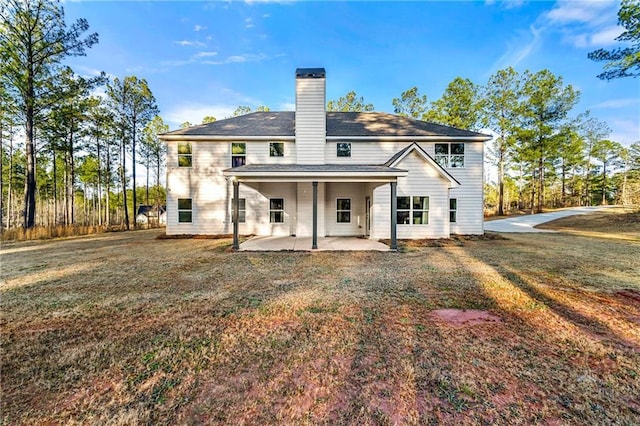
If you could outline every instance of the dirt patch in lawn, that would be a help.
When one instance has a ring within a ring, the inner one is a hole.
[[[479,310],[447,309],[440,309],[432,312],[434,317],[450,325],[457,326],[469,326],[488,323],[496,323],[502,321],[500,317],[487,311]]]

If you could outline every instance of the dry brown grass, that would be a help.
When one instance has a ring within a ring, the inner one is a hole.
[[[158,231],[139,231],[56,241],[3,244],[1,277],[2,387],[2,421],[7,424],[78,423],[141,424],[490,424],[637,424],[640,420],[640,311],[639,242],[560,234],[515,234],[506,239],[462,239],[441,247],[412,246],[403,253],[226,253],[230,240],[188,239],[157,240]],[[432,315],[434,309],[483,309],[501,317],[502,321],[469,326],[452,326]]]
[[[566,217],[542,224],[537,226],[539,228],[557,230],[557,231],[574,235],[610,239],[619,239],[640,241],[640,209],[636,208],[615,207],[587,215],[579,215]]]

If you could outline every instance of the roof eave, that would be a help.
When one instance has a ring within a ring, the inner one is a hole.
[[[342,171],[334,171],[330,172],[324,171],[240,171],[232,169],[227,169],[223,171],[223,176],[246,182],[270,182],[285,181],[308,182],[316,181],[329,182],[390,182],[395,181],[400,177],[405,177],[409,174],[407,170],[397,169],[392,171],[378,172],[368,172],[356,171],[352,172]]]
[[[158,139],[165,141],[294,141],[296,136],[247,136],[235,135],[231,136],[223,135],[200,135],[178,134],[159,134]]]
[[[402,142],[407,141],[411,142],[414,141],[473,141],[484,142],[492,139],[492,137],[487,135],[469,136],[449,136],[439,135],[421,136],[415,135],[417,136],[326,136],[327,141],[398,141]]]

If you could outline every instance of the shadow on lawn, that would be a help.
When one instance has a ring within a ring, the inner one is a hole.
[[[553,278],[544,277],[546,271],[532,271],[528,274],[521,269],[526,271],[527,267],[517,270],[507,261],[503,259],[493,259],[487,264],[480,254],[474,253],[466,248],[464,255],[473,260],[484,264],[502,277],[510,285],[522,291],[535,305],[548,308],[559,317],[582,332],[585,337],[600,342],[609,342],[615,346],[638,351],[640,347],[639,342],[635,342],[622,336],[603,321],[578,310],[550,295],[557,292],[568,293],[573,296],[580,295],[582,301],[588,305],[596,303],[602,303],[602,299],[607,297],[606,293],[601,295],[600,300],[594,300],[594,295],[585,291],[554,282]],[[530,254],[514,247],[509,248],[512,255],[515,253],[522,256]],[[545,292],[543,288],[549,288],[549,293]],[[540,267],[531,265],[534,270]],[[488,297],[494,297],[487,293],[485,288]],[[536,273],[542,277],[536,277]],[[548,282],[542,282],[544,278]],[[632,323],[627,324],[632,327]]]

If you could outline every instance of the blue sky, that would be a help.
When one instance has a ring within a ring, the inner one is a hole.
[[[225,119],[239,105],[267,105],[273,110],[292,110],[295,102],[294,75],[296,67],[324,67],[327,71],[327,100],[336,99],[353,89],[379,111],[393,112],[392,99],[414,85],[432,101],[438,99],[449,82],[459,75],[481,85],[498,69],[513,65],[518,71],[548,69],[581,91],[581,99],[572,114],[591,110],[592,115],[608,123],[612,130],[611,138],[626,145],[640,139],[640,79],[619,79],[608,82],[597,79],[603,64],[590,61],[586,54],[596,48],[617,46],[614,38],[622,31],[617,25],[618,0],[590,1],[515,1],[373,2],[291,2],[257,1],[246,2],[162,1],[134,2],[112,1],[65,1],[64,6],[68,20],[85,17],[101,41],[87,52],[87,57],[73,58],[70,63],[77,72],[87,75],[102,70],[113,76],[135,75],[147,80],[155,96],[163,118],[174,128],[184,121],[199,123],[205,114]]]

